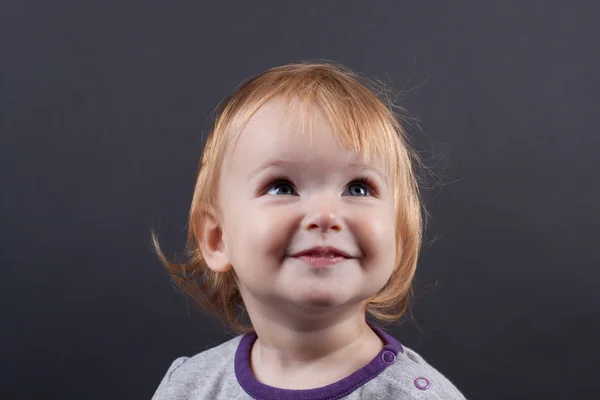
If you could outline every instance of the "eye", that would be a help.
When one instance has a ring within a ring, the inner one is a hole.
[[[343,195],[349,192],[349,195],[353,197],[362,197],[373,196],[377,193],[369,177],[365,177],[352,181],[346,188]],[[292,183],[286,178],[278,178],[271,181],[266,187],[263,193],[276,196],[297,196],[297,194]]]
[[[277,179],[268,185],[266,189],[266,194],[273,195],[296,195],[292,184],[288,181],[284,179]]]
[[[349,191],[351,196],[356,197],[371,196],[375,194],[373,187],[368,178],[364,178],[362,179],[356,180],[352,182],[347,186],[347,190]]]

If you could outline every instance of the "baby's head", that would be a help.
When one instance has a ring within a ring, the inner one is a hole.
[[[387,322],[399,319],[406,309],[421,243],[422,229],[422,209],[414,167],[419,160],[408,144],[402,127],[390,108],[352,72],[337,66],[308,63],[287,65],[269,70],[246,82],[222,104],[204,148],[190,212],[188,245],[189,263],[172,265],[163,257],[155,237],[155,248],[176,283],[206,309],[216,314],[233,330],[240,333],[252,329],[239,323],[240,305],[248,312],[251,320],[258,315],[288,323],[306,323],[319,318],[336,319],[358,312],[366,313],[376,320]]]

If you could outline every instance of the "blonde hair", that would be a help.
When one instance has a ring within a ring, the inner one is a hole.
[[[241,296],[236,284],[235,270],[216,272],[208,268],[202,256],[200,227],[207,210],[216,208],[220,167],[226,150],[234,137],[266,102],[276,98],[303,111],[302,116],[308,115],[310,107],[315,106],[321,110],[331,125],[338,139],[348,149],[366,157],[381,157],[388,162],[392,176],[396,215],[396,265],[387,283],[376,295],[366,300],[366,314],[380,322],[388,323],[400,319],[408,308],[412,285],[422,240],[425,213],[419,191],[417,172],[422,163],[410,145],[407,136],[393,105],[385,91],[376,89],[376,85],[343,67],[327,63],[296,63],[270,69],[248,80],[219,105],[213,127],[206,141],[199,168],[189,215],[189,226],[187,248],[188,261],[184,263],[170,263],[160,249],[156,234],[151,232],[154,249],[176,285],[195,300],[203,309],[219,317],[224,326],[239,334],[253,329],[241,323],[239,310],[244,310]]]

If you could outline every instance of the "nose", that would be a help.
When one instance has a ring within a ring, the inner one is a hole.
[[[314,206],[308,213],[304,222],[305,229],[311,231],[317,230],[324,233],[329,231],[338,232],[342,230],[342,226],[338,212],[336,212],[334,207],[328,202],[320,202],[320,204]]]

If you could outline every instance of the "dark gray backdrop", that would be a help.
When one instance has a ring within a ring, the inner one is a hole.
[[[173,358],[191,354],[229,338],[174,290],[149,245],[149,228],[156,227],[167,254],[183,251],[187,214],[202,146],[201,135],[216,104],[246,78],[272,66],[291,61],[328,59],[410,90],[402,104],[421,119],[422,130],[410,129],[417,145],[447,185],[427,192],[427,205],[433,216],[416,279],[415,322],[389,330],[408,346],[416,349],[472,399],[548,399],[591,398],[598,381],[600,322],[598,233],[599,159],[598,119],[600,6],[595,2],[529,1],[413,2],[385,1],[261,2],[137,1],[110,2],[2,1],[2,126],[0,162],[1,191],[1,398],[149,399]]]

